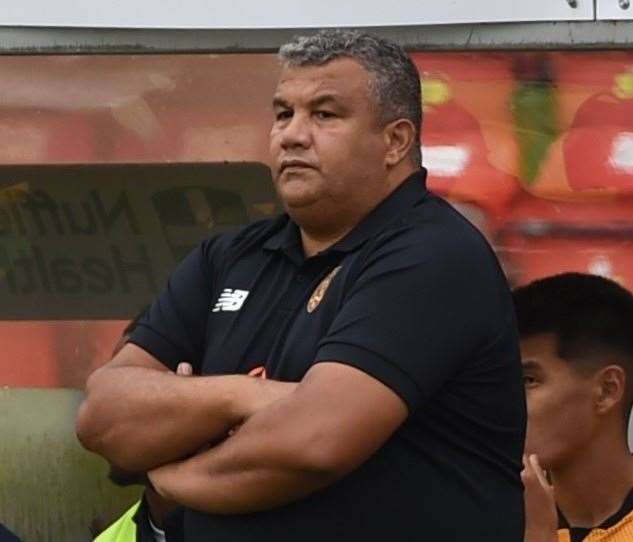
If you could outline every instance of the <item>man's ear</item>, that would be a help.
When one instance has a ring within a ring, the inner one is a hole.
[[[389,168],[394,167],[407,157],[413,145],[419,145],[419,141],[416,140],[416,132],[414,124],[409,119],[397,119],[386,125],[383,130],[384,138],[386,146],[385,165]]]
[[[596,385],[595,403],[596,411],[600,414],[607,414],[615,408],[621,408],[626,396],[626,374],[623,368],[617,365],[610,365],[600,370],[594,377]]]

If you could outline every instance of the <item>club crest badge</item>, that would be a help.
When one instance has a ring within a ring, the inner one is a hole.
[[[332,281],[341,268],[341,266],[337,266],[322,280],[312,294],[308,302],[307,307],[307,312],[311,313],[318,307],[325,295]]]

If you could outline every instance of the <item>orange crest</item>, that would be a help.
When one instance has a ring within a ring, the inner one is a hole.
[[[321,302],[324,297],[326,292],[332,281],[341,268],[341,266],[338,266],[331,271],[319,284],[312,294],[308,302],[307,307],[307,312],[312,313],[318,306]]]

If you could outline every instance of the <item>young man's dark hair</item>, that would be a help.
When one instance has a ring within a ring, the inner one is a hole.
[[[627,443],[627,422],[631,408],[631,381],[633,374],[633,294],[613,281],[602,277],[578,273],[565,273],[536,281],[513,292],[520,335],[528,411],[528,424],[524,478],[526,505],[526,542],[548,542],[558,540],[582,541],[597,529],[606,534],[600,540],[612,542],[631,540],[633,536],[633,461]],[[549,472],[551,485],[542,472],[542,468]]]
[[[616,361],[628,374],[633,376],[633,294],[615,282],[600,276],[578,273],[564,273],[535,281],[526,286],[515,289],[513,293],[520,335],[526,337],[541,334],[553,334],[556,340],[557,354],[579,372],[588,373]],[[625,405],[627,417],[631,406],[631,382],[627,382],[627,401]]]

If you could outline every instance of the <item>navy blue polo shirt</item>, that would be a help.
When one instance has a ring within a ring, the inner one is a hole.
[[[322,361],[336,361],[356,367],[389,386],[408,405],[409,417],[388,442],[361,467],[335,484],[295,503],[265,512],[219,517],[190,511],[185,512],[185,541],[246,541],[403,540],[482,541],[522,542],[523,538],[523,502],[520,476],[525,424],[525,404],[516,328],[510,291],[493,252],[479,232],[447,203],[426,190],[424,170],[412,175],[344,238],[324,252],[305,259],[297,226],[286,215],[205,241],[183,261],[130,339],[174,370],[179,361],[191,361],[197,374],[211,375],[245,373],[264,365],[268,378],[299,382],[311,366]]]

